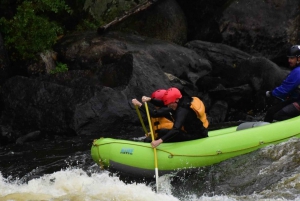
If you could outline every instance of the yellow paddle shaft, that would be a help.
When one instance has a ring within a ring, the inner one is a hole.
[[[147,115],[148,121],[149,124],[152,141],[156,140],[154,138],[154,136],[153,129],[152,129],[150,116],[147,102],[145,102],[145,106]],[[156,148],[153,148],[154,152],[155,166],[156,181],[157,193],[158,191],[158,168],[157,155]]]
[[[146,135],[147,133],[148,135],[148,132],[144,123],[141,115],[140,110],[139,110],[137,105],[135,105],[135,108],[138,115],[140,121],[142,125],[143,129]]]

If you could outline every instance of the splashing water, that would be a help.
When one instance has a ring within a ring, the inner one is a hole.
[[[31,179],[28,183],[20,184],[17,182],[19,181],[9,182],[1,176],[0,179],[0,200],[13,200],[17,201],[22,200],[75,200],[100,200],[104,201],[119,200],[147,200],[151,201],[156,200],[175,201],[179,200],[168,193],[155,193],[150,187],[143,184],[126,184],[120,181],[118,177],[109,176],[108,172],[99,173],[88,176],[87,173],[80,169],[67,169],[47,175],[37,179]]]
[[[289,200],[300,201],[300,138],[294,138],[277,145],[271,145],[255,152],[237,157],[212,166],[200,169],[192,174],[182,174],[166,175],[159,177],[158,194],[154,191],[156,183],[125,183],[118,177],[106,171],[100,170],[98,166],[91,161],[89,151],[77,152],[72,155],[59,152],[60,155],[41,157],[43,163],[37,163],[36,160],[32,160],[33,164],[27,165],[22,165],[22,155],[16,159],[21,162],[14,164],[17,156],[12,157],[8,154],[4,161],[8,163],[12,160],[12,165],[7,168],[1,168],[5,177],[0,174],[0,201],[114,201],[146,201],[148,200],[177,201],[250,201],[254,200],[261,201],[276,201]],[[23,174],[14,173],[27,168]],[[49,162],[44,163],[44,159],[49,159]],[[20,179],[14,175],[22,176]],[[42,149],[46,154],[47,150]],[[10,176],[10,172],[15,176]]]

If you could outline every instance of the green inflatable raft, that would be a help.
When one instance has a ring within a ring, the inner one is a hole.
[[[213,131],[209,131],[209,137],[201,139],[189,141],[172,143],[163,143],[156,148],[157,156],[157,163],[159,176],[184,169],[195,168],[212,165],[233,157],[248,153],[271,144],[276,144],[286,140],[292,137],[300,137],[300,116],[280,122],[271,123],[261,122],[250,122],[244,123],[236,127],[232,127]],[[92,158],[101,168],[131,176],[138,177],[151,178],[155,177],[155,167],[154,150],[149,143],[109,138],[101,138],[94,141],[91,150],[91,154]]]

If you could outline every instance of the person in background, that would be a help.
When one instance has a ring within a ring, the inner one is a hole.
[[[167,90],[163,97],[164,105],[173,110],[174,123],[172,129],[168,130],[162,135],[158,137],[160,138],[151,142],[152,147],[154,148],[158,146],[164,142],[176,142],[192,140],[208,137],[208,133],[207,128],[209,123],[206,117],[205,108],[204,104],[199,98],[195,97],[182,96],[181,92],[177,88],[173,87]],[[184,130],[180,129],[184,127]]]
[[[152,110],[151,111],[149,107],[149,112],[151,119],[151,124],[153,131],[155,140],[161,131],[162,132],[166,129],[170,129],[173,127],[172,116],[172,109],[165,107],[163,102],[162,99],[166,91],[165,89],[161,89],[154,91],[151,95],[151,97],[143,96],[142,99],[143,103],[146,100],[153,104],[155,108],[156,109]],[[133,105],[137,105],[140,109],[142,105],[141,101],[140,103],[137,99],[132,99],[132,101]],[[147,133],[149,134],[146,134],[146,139],[145,137],[144,142],[152,142],[151,133]],[[146,113],[146,112],[143,108],[142,111]]]
[[[287,55],[289,66],[292,70],[283,81],[281,85],[270,91],[266,91],[266,97],[271,98],[269,97],[274,97],[278,99],[274,105],[268,109],[264,119],[264,121],[272,123],[274,119],[275,120],[280,121],[288,119],[300,115],[300,45],[295,45],[288,49]]]

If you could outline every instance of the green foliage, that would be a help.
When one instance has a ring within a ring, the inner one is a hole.
[[[58,38],[63,35],[78,31],[95,30],[102,25],[107,23],[122,15],[127,11],[147,0],[18,0],[8,5],[14,5],[16,9],[12,7],[10,9],[7,16],[0,18],[0,31],[4,39],[5,46],[9,54],[10,60],[18,62],[25,60],[32,60],[37,58],[40,52],[52,49]],[[4,6],[9,3],[2,1],[0,5]]]
[[[51,11],[55,13],[62,12],[60,11],[65,11],[70,14],[73,12],[71,8],[67,5],[66,4],[64,0],[35,0],[37,4],[36,8],[41,10],[42,11]]]
[[[94,19],[82,19],[80,23],[78,24],[76,28],[78,31],[91,30],[97,30],[97,27],[98,29],[101,25],[101,22]]]
[[[11,55],[11,60],[22,59],[31,59],[35,58],[38,53],[51,48],[55,43],[58,35],[63,33],[63,28],[56,22],[50,21],[45,12],[54,12],[52,13],[65,12],[70,13],[73,11],[61,0],[24,0],[17,8],[16,13],[12,19],[6,19],[2,17],[0,20],[0,30],[4,36],[4,40],[6,47],[9,51]]]
[[[69,71],[68,70],[67,64],[62,63],[60,62],[56,62],[56,66],[55,69],[51,70],[50,73],[50,74],[54,74],[61,73]]]

